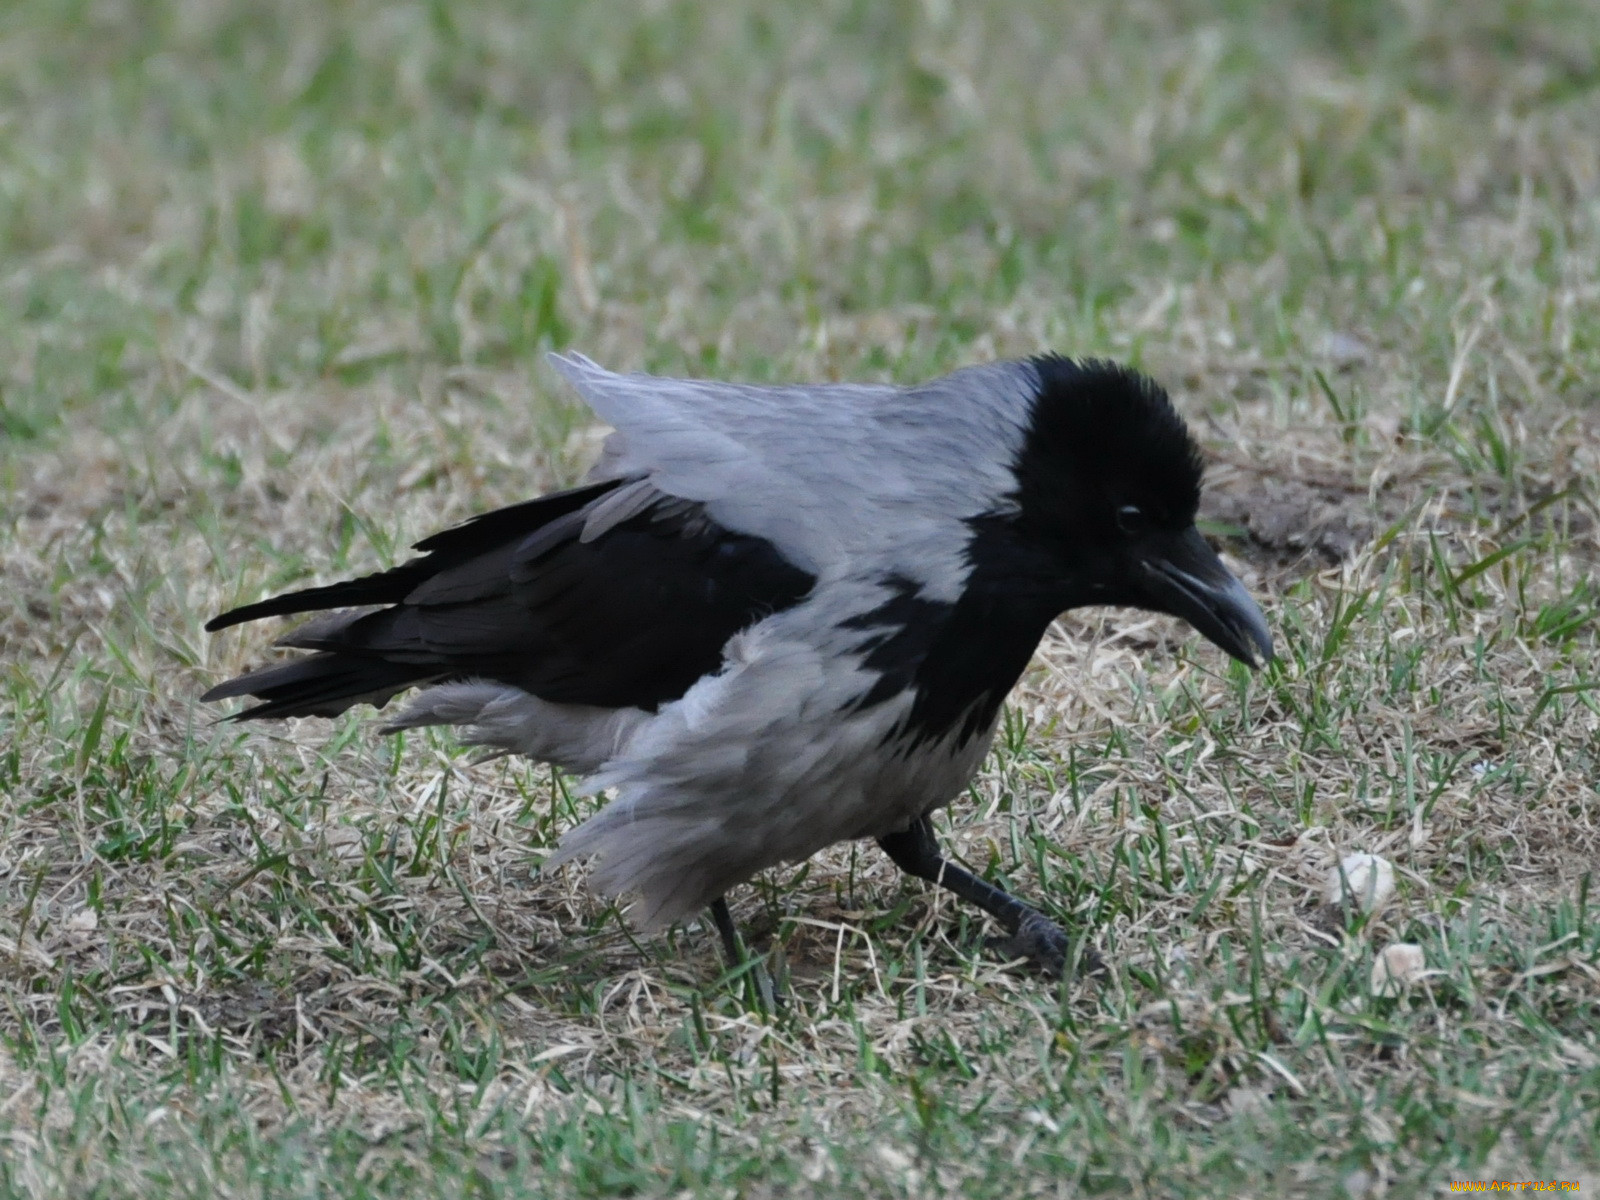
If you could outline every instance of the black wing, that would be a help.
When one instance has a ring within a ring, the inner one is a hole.
[[[226,682],[204,694],[207,701],[248,694],[264,702],[237,717],[333,715],[364,699],[379,705],[412,685],[471,677],[505,682],[552,702],[651,709],[679,697],[699,678],[718,669],[726,640],[761,617],[794,604],[812,588],[814,576],[788,562],[769,541],[728,531],[709,519],[699,505],[664,496],[590,541],[580,540],[590,506],[617,485],[605,482],[492,512],[416,544],[427,555],[363,579],[296,592],[234,610],[211,621],[210,630],[269,615],[382,604],[378,611],[339,614],[313,621],[280,643],[318,652]]]
[[[522,539],[557,520],[582,509],[618,486],[619,481],[609,481],[550,494],[483,514],[415,543],[412,548],[428,552],[395,568],[337,584],[291,592],[228,611],[210,620],[204,627],[209,633],[270,616],[402,602],[411,591],[435,576]]]

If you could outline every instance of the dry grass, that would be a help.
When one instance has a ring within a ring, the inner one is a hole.
[[[0,550],[0,1188],[23,1195],[1416,1195],[1462,1178],[1600,1180],[1600,902],[1592,897],[1600,709],[1594,487],[1600,456],[1600,41],[1585,2],[1280,5],[1234,0],[1088,5],[577,6],[20,1],[0,15]],[[257,631],[205,638],[206,616],[274,588],[376,566],[445,522],[574,478],[596,438],[536,359],[546,345],[574,345],[612,365],[750,378],[920,378],[977,359],[1049,348],[1135,359],[1170,383],[1213,452],[1208,526],[1268,604],[1283,659],[1253,678],[1171,623],[1121,613],[1071,615],[1013,698],[1000,746],[945,832],[962,857],[1079,924],[1114,965],[1108,983],[1054,989],[989,960],[982,923],[862,849],[840,848],[738,895],[735,913],[790,974],[791,1004],[771,1020],[752,1010],[703,927],[640,943],[568,873],[543,879],[536,863],[581,805],[544,771],[471,762],[434,735],[376,742],[369,717],[247,731],[213,724],[192,697],[263,652]],[[1398,894],[1371,917],[1323,906],[1327,871],[1357,850],[1394,863]],[[1420,944],[1428,971],[1394,996],[1371,986],[1372,961],[1391,942]]]

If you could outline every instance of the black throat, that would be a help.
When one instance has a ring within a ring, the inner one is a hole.
[[[910,713],[890,737],[905,751],[953,737],[958,747],[990,730],[1005,699],[1026,668],[1051,621],[1064,610],[1088,599],[1076,597],[1046,557],[1003,532],[1000,524],[987,518],[972,522],[974,536],[968,550],[971,570],[961,596],[953,602],[929,600],[914,582],[898,575],[887,581],[894,594],[880,606],[842,624],[871,633],[862,643],[866,666],[882,676],[856,707],[856,712],[880,704],[910,689],[915,695]]]

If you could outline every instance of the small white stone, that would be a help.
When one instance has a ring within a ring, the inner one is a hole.
[[[1325,891],[1325,902],[1331,907],[1340,907],[1349,903],[1355,903],[1363,914],[1371,914],[1386,904],[1395,891],[1394,871],[1391,865],[1380,856],[1364,853],[1346,855],[1329,875]]]
[[[93,908],[84,907],[74,912],[65,920],[66,929],[76,932],[87,932],[97,929],[99,922],[98,915]]]
[[[1345,1176],[1342,1182],[1347,1196],[1354,1200],[1363,1200],[1372,1192],[1375,1182],[1373,1174],[1363,1169],[1356,1169]]]
[[[1371,989],[1374,994],[1384,996],[1396,996],[1422,977],[1426,968],[1424,952],[1420,946],[1408,943],[1394,943],[1385,947],[1374,960],[1371,975]]]

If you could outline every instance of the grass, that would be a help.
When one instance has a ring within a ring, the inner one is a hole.
[[[27,1196],[1426,1195],[1463,1179],[1600,1181],[1599,584],[1594,482],[1600,461],[1600,41],[1587,0],[1384,4],[1193,0],[1113,6],[831,2],[804,6],[17,0],[0,12],[0,760],[0,1190]],[[742,926],[788,970],[791,1004],[768,1020],[724,974],[709,925],[640,941],[570,873],[540,878],[537,861],[584,807],[544,770],[471,761],[438,735],[376,741],[369,715],[248,730],[214,724],[195,694],[263,654],[260,633],[201,634],[208,615],[273,589],[384,565],[440,525],[577,477],[596,434],[538,357],[570,344],[613,366],[753,379],[918,379],[976,360],[1053,349],[1134,360],[1170,385],[1212,454],[1206,523],[1267,606],[1282,658],[1252,677],[1169,621],[1092,611],[1066,617],[1013,697],[995,753],[942,831],[962,859],[1079,924],[1113,966],[1108,982],[1055,988],[991,961],[974,915],[894,873],[870,847],[840,847],[736,896]],[[1399,892],[1370,917],[1324,907],[1326,873],[1352,851],[1391,859]],[[1372,961],[1391,942],[1420,944],[1428,973],[1395,996],[1372,987]]]

